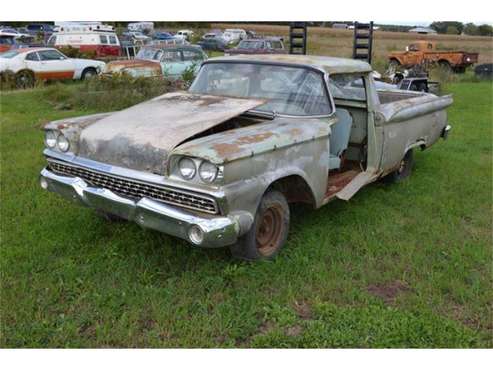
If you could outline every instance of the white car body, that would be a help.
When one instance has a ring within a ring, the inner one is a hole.
[[[154,22],[136,22],[132,23],[128,23],[127,28],[129,31],[134,31],[147,32],[152,33],[154,30]]]
[[[11,50],[0,55],[0,72],[11,71],[16,74],[22,71],[30,71],[36,78],[44,80],[73,79],[82,79],[89,71],[92,75],[99,74],[104,68],[106,63],[96,60],[69,58],[55,48],[25,48],[19,49]]]
[[[226,29],[224,32],[223,37],[226,42],[231,43],[235,43],[246,38],[248,36],[245,30],[241,29]]]
[[[174,37],[180,39],[187,40],[193,35],[193,31],[191,30],[178,30],[174,36]]]

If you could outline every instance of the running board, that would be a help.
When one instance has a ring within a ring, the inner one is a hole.
[[[334,195],[341,200],[348,200],[359,190],[365,185],[375,180],[378,176],[378,174],[371,172],[361,172],[348,184],[340,191]]]

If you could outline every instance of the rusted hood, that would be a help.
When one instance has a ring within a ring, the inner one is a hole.
[[[82,130],[79,145],[79,155],[98,161],[133,169],[163,174],[169,151],[186,140],[229,119],[239,115],[264,103],[265,100],[236,98],[192,94],[184,92],[166,94],[145,102],[105,117]]]
[[[156,61],[152,61],[140,59],[134,59],[132,60],[123,60],[113,61],[106,64],[106,72],[114,73],[115,72],[119,72],[125,69],[132,68],[132,69],[145,68],[154,69],[158,71],[161,71],[160,63]]]

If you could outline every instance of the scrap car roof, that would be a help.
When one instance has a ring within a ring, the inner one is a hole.
[[[305,65],[322,70],[330,74],[333,73],[364,73],[372,71],[372,67],[367,63],[362,61],[345,58],[328,57],[324,56],[298,55],[273,54],[271,55],[239,55],[211,58],[205,63],[224,61],[240,61],[262,62],[299,65]]]

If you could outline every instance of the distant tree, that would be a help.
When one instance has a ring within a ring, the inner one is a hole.
[[[431,28],[442,34],[448,33],[448,27],[451,26],[455,27],[457,30],[457,34],[461,34],[464,27],[464,26],[461,22],[453,21],[445,21],[443,22],[435,22],[431,23],[430,28]]]
[[[457,28],[458,27],[453,26],[449,25],[451,26],[447,26],[447,28],[446,33],[448,34],[455,35],[459,34],[459,32]]]
[[[479,33],[478,27],[473,23],[468,23],[464,25],[464,28],[463,32],[468,35],[478,35]]]
[[[491,25],[485,24],[483,24],[478,27],[478,33],[483,36],[493,36],[493,28]]]

